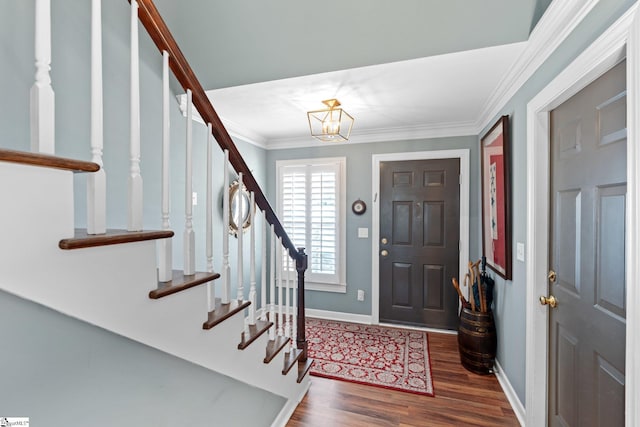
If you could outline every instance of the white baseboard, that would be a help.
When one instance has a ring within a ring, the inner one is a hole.
[[[364,315],[332,311],[312,309],[307,308],[305,311],[305,316],[310,317],[331,320],[343,321],[348,322],[366,324],[372,324],[372,319],[371,315]]]
[[[519,399],[508,378],[505,374],[501,366],[497,360],[495,360],[495,375],[505,394],[521,426],[525,426],[525,417],[526,413],[525,408]]]

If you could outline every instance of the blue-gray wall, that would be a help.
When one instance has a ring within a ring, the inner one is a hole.
[[[32,425],[61,426],[205,426],[209,425],[232,426],[270,426],[286,402],[284,398],[250,386],[191,363],[4,292],[0,290],[0,379],[0,415],[29,417]]]
[[[477,258],[479,227],[478,193],[475,189],[479,174],[478,153],[479,146],[475,136],[440,138],[405,141],[382,142],[366,144],[330,144],[308,148],[273,150],[267,151],[267,190],[271,202],[275,207],[276,187],[275,163],[279,160],[300,159],[318,157],[346,157],[346,200],[347,206],[346,219],[346,251],[347,270],[346,277],[347,289],[346,294],[315,291],[306,291],[306,308],[371,315],[371,285],[372,263],[371,254],[372,244],[371,240],[372,230],[372,155],[377,154],[456,149],[470,149],[471,159],[470,175],[472,182],[470,198],[470,245],[472,249],[472,258]],[[351,212],[351,203],[359,198],[364,201],[369,208],[363,215],[356,215]],[[363,239],[356,237],[359,226],[369,228],[369,238]],[[358,289],[365,290],[365,301],[359,302],[356,298]]]

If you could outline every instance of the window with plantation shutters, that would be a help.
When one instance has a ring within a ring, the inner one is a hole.
[[[307,289],[323,290],[341,292],[346,291],[344,276],[344,190],[345,158],[340,158],[277,161],[278,181],[278,211],[282,224],[296,247],[304,247],[308,256],[308,268],[305,278]]]

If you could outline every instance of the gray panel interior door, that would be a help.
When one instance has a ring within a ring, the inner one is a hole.
[[[550,309],[549,352],[549,426],[624,426],[625,354],[625,219],[626,185],[626,76],[624,62],[615,67],[551,113],[551,205],[550,267],[556,274],[556,279],[550,278],[550,292],[558,301],[557,307]]]
[[[459,159],[427,160],[382,162],[380,166],[380,252],[379,256],[380,274],[380,321],[385,322],[410,324],[455,330],[458,322],[457,311],[458,305],[456,293],[451,284],[451,278],[458,275],[459,257]]]

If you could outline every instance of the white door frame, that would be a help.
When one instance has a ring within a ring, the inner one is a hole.
[[[625,390],[626,426],[640,425],[640,361],[640,337],[637,332],[640,328],[640,293],[637,285],[639,272],[638,263],[640,236],[640,173],[640,151],[637,143],[640,126],[640,34],[638,18],[632,23],[637,2],[617,21],[527,104],[527,216],[526,277],[526,425],[530,427],[545,426],[547,422],[548,400],[547,384],[548,372],[548,308],[539,304],[538,299],[540,295],[547,295],[548,249],[549,223],[548,219],[549,201],[549,115],[551,111],[626,57],[627,61],[627,206],[626,229],[626,300],[627,304]]]
[[[372,155],[372,199],[373,203],[372,216],[372,261],[371,320],[373,324],[379,324],[379,243],[380,205],[379,201],[380,185],[380,163],[387,161],[423,160],[456,158],[460,159],[460,236],[459,259],[459,277],[463,277],[469,258],[469,178],[470,156],[469,149],[454,149],[452,150],[439,150],[433,151],[378,154]],[[463,281],[459,282],[463,287]]]

